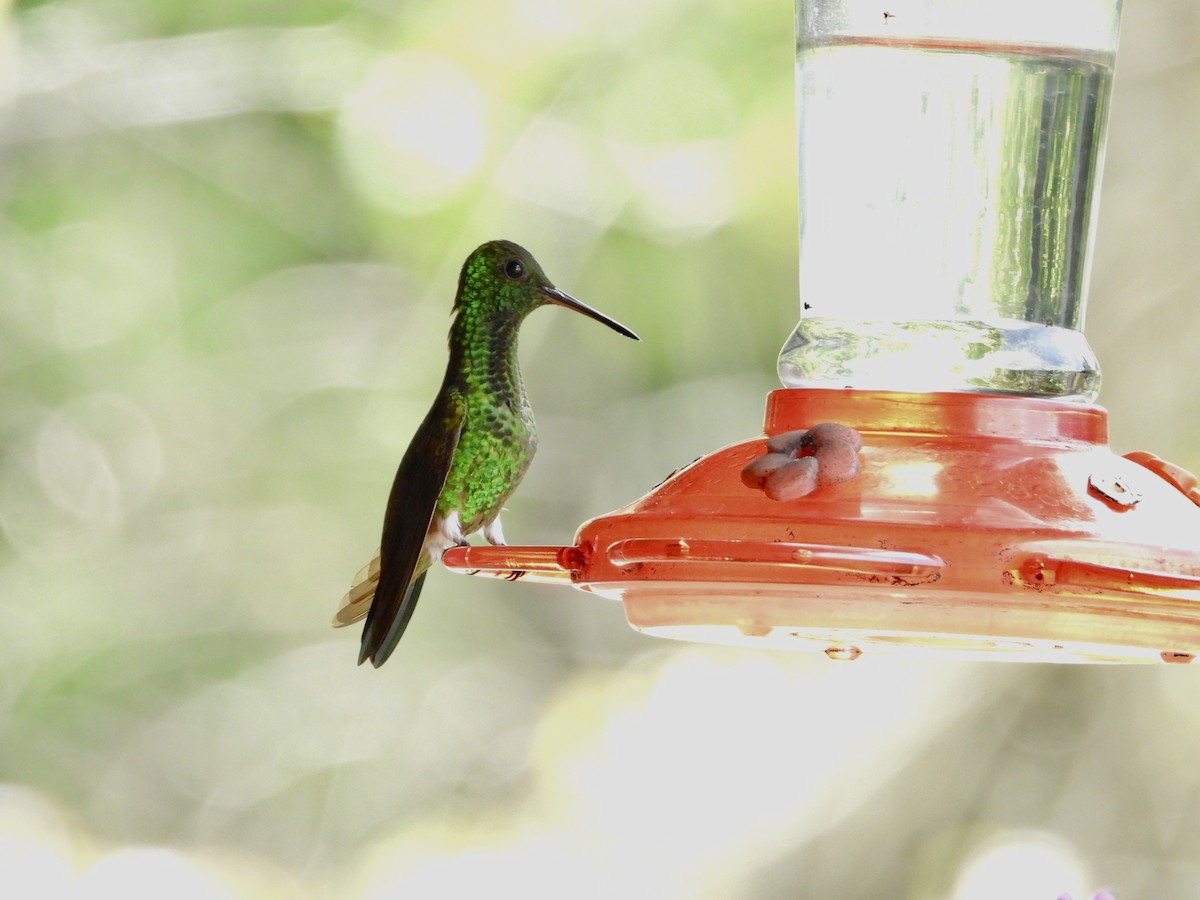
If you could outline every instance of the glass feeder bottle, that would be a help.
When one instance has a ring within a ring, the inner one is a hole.
[[[779,356],[779,374],[786,387],[1003,393],[1091,402],[1100,390],[1099,364],[1082,333],[1121,0],[1019,0],[998,4],[935,0],[878,0],[796,0],[799,149],[801,319]]]

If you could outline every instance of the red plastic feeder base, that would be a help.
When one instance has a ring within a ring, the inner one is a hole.
[[[1158,661],[1189,662],[1200,652],[1200,490],[1190,474],[1145,452],[1118,457],[1107,447],[1107,414],[1101,407],[1012,396],[789,389],[769,394],[764,435],[724,448],[679,471],[640,500],[581,526],[573,547],[476,547],[451,549],[443,560],[451,569],[563,582],[622,601],[630,625],[649,634],[689,640],[807,649],[850,660],[864,653],[914,649],[993,659],[1102,662]],[[855,428],[862,437],[859,475],[844,483],[823,485],[797,499],[777,501],[742,482],[742,468],[766,451],[767,437],[832,421]]]

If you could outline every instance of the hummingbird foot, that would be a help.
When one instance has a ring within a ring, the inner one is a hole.
[[[494,546],[506,546],[507,543],[504,536],[499,515],[498,513],[497,516],[489,522],[485,523],[483,527],[483,536],[488,543]]]
[[[528,573],[524,570],[512,570],[505,578],[505,580],[512,582],[516,581],[523,577]]]
[[[466,536],[463,531],[459,511],[452,510],[437,523],[437,529],[446,547],[453,546],[461,546],[468,543]]]

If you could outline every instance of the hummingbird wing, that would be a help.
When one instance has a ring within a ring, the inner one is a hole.
[[[363,632],[359,660],[360,664],[369,658],[375,667],[381,666],[395,648],[413,613],[430,560],[425,552],[425,543],[433,521],[436,507],[450,471],[466,416],[466,400],[459,391],[452,389],[439,397],[415,435],[399,466],[386,509],[381,546],[379,580]]]

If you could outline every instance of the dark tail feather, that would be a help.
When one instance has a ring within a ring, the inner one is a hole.
[[[377,627],[373,628],[371,616],[364,628],[358,663],[361,664],[369,658],[375,668],[380,667],[391,655],[402,636],[414,612],[427,572],[423,572],[410,583],[401,602],[398,612],[385,634],[379,636]]]

